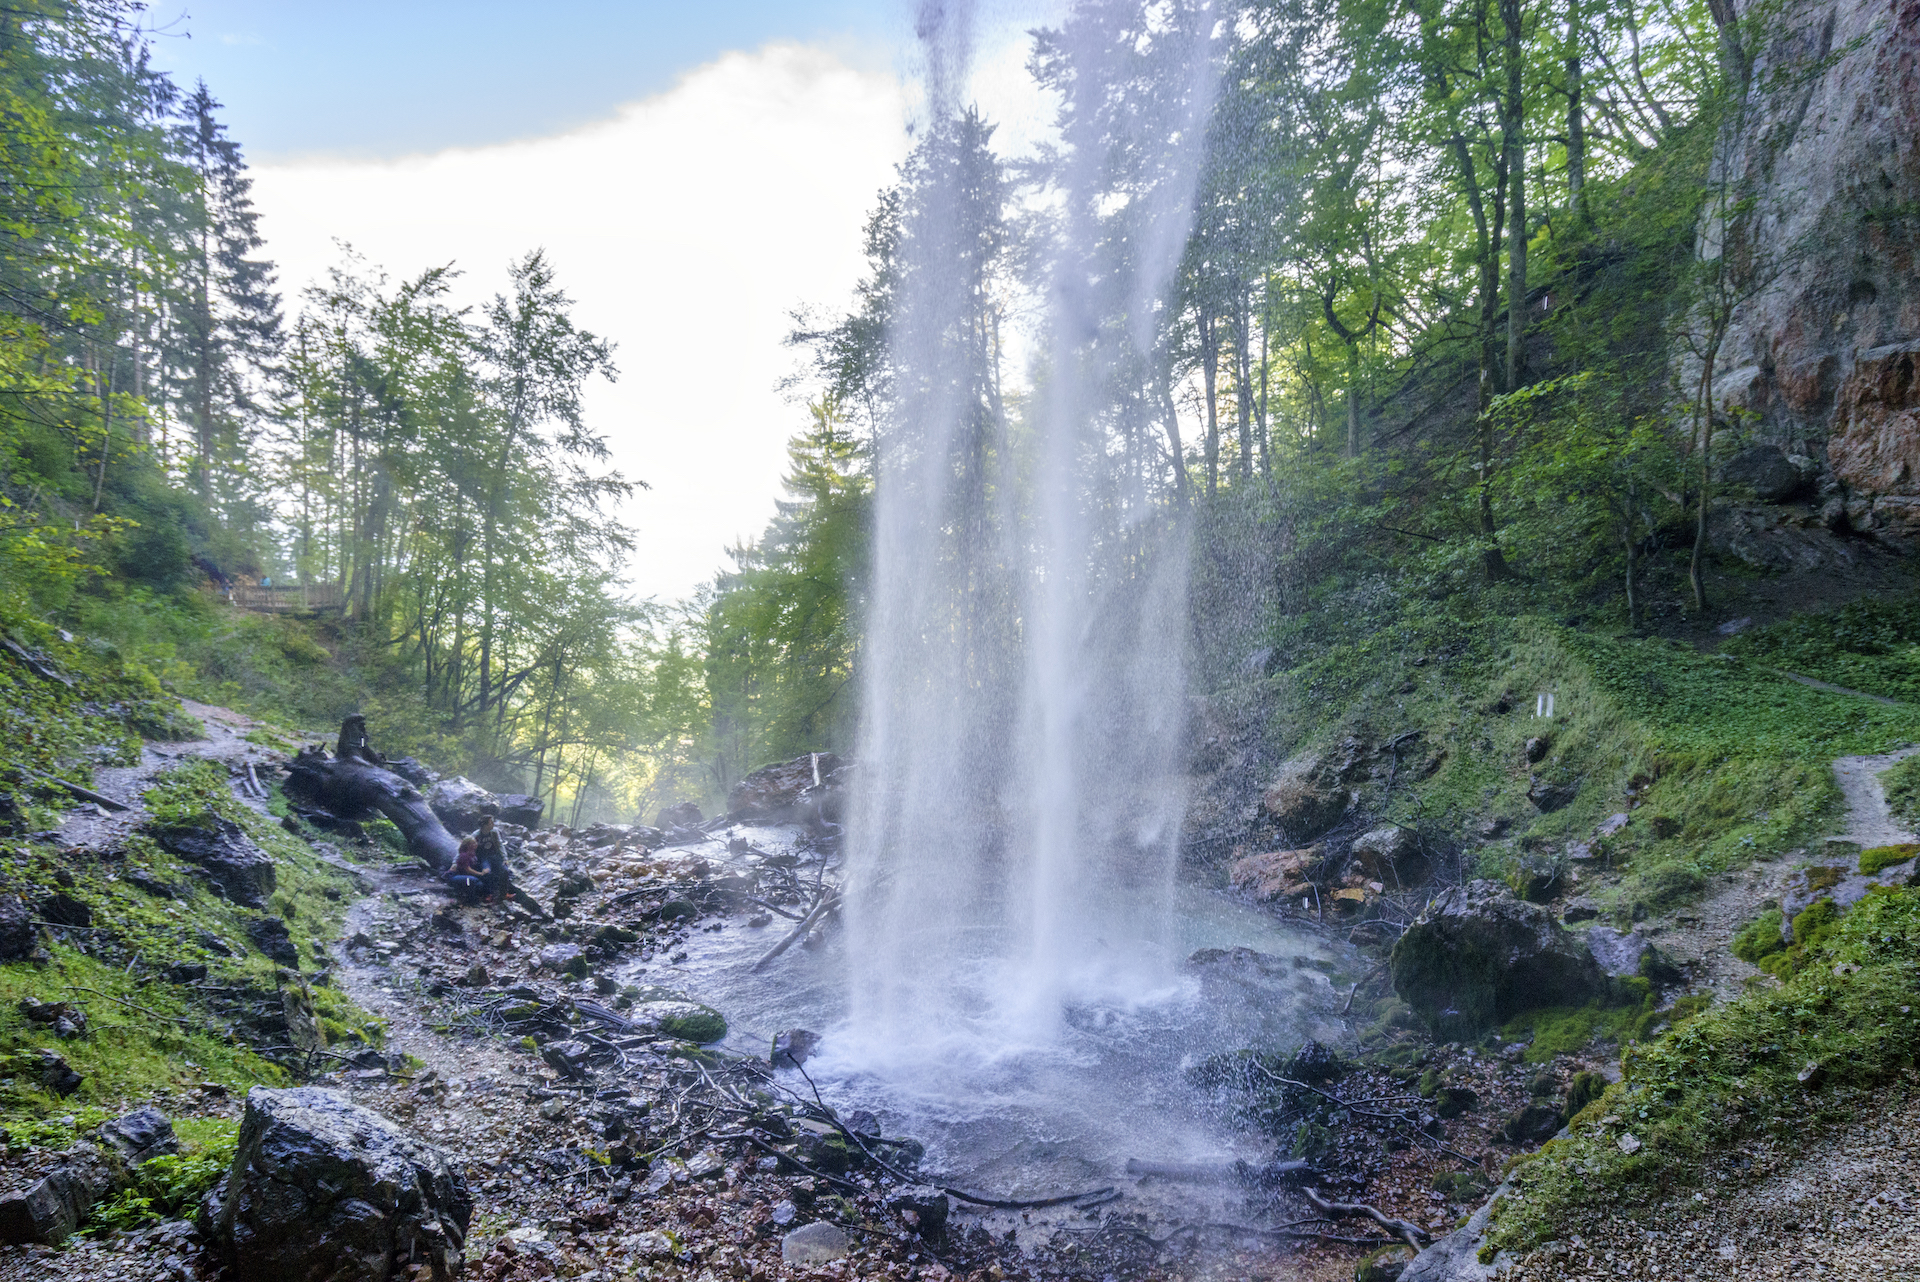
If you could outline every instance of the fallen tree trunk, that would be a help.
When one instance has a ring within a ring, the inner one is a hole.
[[[393,822],[406,839],[408,854],[423,861],[435,874],[444,874],[456,859],[460,843],[433,812],[423,794],[406,779],[386,768],[385,758],[370,747],[363,715],[353,714],[344,719],[336,752],[330,755],[323,745],[303,748],[289,765],[285,790],[291,798],[322,808],[339,819],[358,822],[380,815]],[[507,896],[543,918],[550,916],[530,895],[512,883],[509,870]]]

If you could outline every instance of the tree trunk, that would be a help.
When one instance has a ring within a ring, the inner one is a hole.
[[[1565,64],[1567,100],[1567,175],[1570,209],[1577,224],[1584,224],[1587,217],[1584,183],[1585,158],[1581,44],[1583,33],[1580,16],[1579,0],[1568,0],[1567,21],[1567,54]]]
[[[1524,133],[1525,124],[1523,27],[1520,0],[1499,0],[1505,32],[1506,89],[1502,106],[1502,147],[1505,154],[1511,191],[1509,202],[1508,325],[1506,364],[1506,390],[1511,392],[1522,386],[1525,362],[1524,343],[1526,326],[1528,229],[1526,219]]]
[[[1217,415],[1218,346],[1214,317],[1204,309],[1200,313],[1200,334],[1206,415],[1205,460],[1207,497],[1210,501],[1217,495],[1218,477],[1219,437]]]
[[[450,868],[458,854],[459,843],[434,814],[423,795],[406,779],[386,768],[385,759],[369,745],[363,715],[353,713],[344,719],[334,755],[317,745],[302,749],[289,766],[285,789],[288,797],[322,809],[339,819],[356,823],[382,814],[397,826],[406,838],[408,853],[439,874]],[[509,881],[508,896],[541,917],[549,915],[537,902]]]
[[[1253,392],[1251,372],[1251,322],[1248,290],[1243,286],[1237,286],[1236,321],[1234,328],[1237,425],[1239,449],[1237,474],[1241,480],[1251,480],[1254,452],[1252,427],[1253,411]]]
[[[1359,417],[1360,369],[1357,341],[1351,339],[1346,342],[1348,383],[1346,412],[1346,453],[1348,458],[1358,458],[1361,450]]]

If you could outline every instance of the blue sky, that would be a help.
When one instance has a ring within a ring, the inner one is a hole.
[[[256,161],[316,155],[386,157],[545,136],[609,117],[620,105],[668,91],[681,75],[730,51],[754,49],[778,40],[832,47],[843,59],[885,69],[909,36],[906,0],[731,0],[727,3],[594,0],[546,0],[538,5],[493,0],[155,0],[146,16],[154,31],[155,63],[185,86],[201,76],[224,106],[230,132]]]

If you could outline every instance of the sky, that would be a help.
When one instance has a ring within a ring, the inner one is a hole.
[[[644,0],[549,3],[220,0],[150,8],[156,64],[185,87],[204,77],[251,166],[262,231],[291,317],[301,290],[342,260],[342,243],[397,281],[451,262],[462,271],[454,301],[477,306],[507,286],[507,265],[537,247],[547,252],[583,326],[615,342],[619,381],[589,389],[587,411],[626,477],[647,483],[624,513],[637,535],[626,575],[636,594],[675,602],[730,565],[725,548],[758,534],[775,510],[789,437],[806,425],[805,409],[777,387],[803,359],[783,343],[793,309],[844,310],[865,267],[859,242],[865,217],[908,149],[915,96],[910,6],[903,0],[742,0],[729,6]],[[983,105],[1013,122],[1002,138],[1022,138],[1045,113],[1022,73],[1025,28],[1046,17],[1043,4],[988,5],[977,80]]]

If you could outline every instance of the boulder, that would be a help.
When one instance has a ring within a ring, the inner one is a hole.
[[[403,1132],[383,1118],[329,1090],[311,1087],[276,1089],[256,1087],[249,1091],[233,1165],[203,1204],[201,1218],[213,1254],[241,1278],[328,1279],[332,1282],[382,1282],[405,1275],[409,1264],[425,1263],[436,1280],[457,1275],[473,1204],[459,1169],[439,1150]]]
[[[1369,831],[1355,840],[1352,846],[1353,857],[1367,876],[1390,887],[1415,884],[1424,879],[1428,870],[1425,857],[1421,851],[1418,836],[1413,830],[1397,825],[1387,825]]]
[[[742,778],[729,790],[727,804],[729,815],[737,819],[776,822],[788,821],[809,811],[806,801],[817,797],[816,789],[825,790],[829,776],[842,767],[841,759],[833,753],[808,753],[788,761],[765,766]]]
[[[1773,445],[1755,445],[1733,455],[1720,469],[1720,478],[1722,485],[1747,491],[1762,502],[1777,503],[1791,498],[1803,488],[1806,479],[1800,469],[1790,462],[1783,451]]]
[[[30,957],[38,947],[39,939],[33,911],[16,896],[0,897],[0,962],[20,961]]]
[[[85,1076],[70,1066],[64,1058],[54,1051],[42,1048],[32,1053],[32,1062],[38,1071],[41,1087],[50,1093],[63,1097],[74,1094],[85,1081]]]
[[[435,782],[426,794],[429,807],[445,827],[456,836],[463,836],[477,830],[483,817],[488,814],[501,815],[501,799],[463,776],[456,776]]]
[[[541,822],[545,803],[543,799],[525,794],[506,793],[498,795],[499,821],[531,829],[537,829]]]
[[[41,900],[37,910],[42,920],[55,925],[81,928],[90,927],[93,922],[93,910],[87,903],[63,891],[48,896]]]
[[[805,1029],[796,1028],[780,1033],[774,1038],[770,1060],[775,1067],[799,1067],[809,1058],[821,1041],[820,1035]]]
[[[717,1042],[726,1037],[728,1026],[726,1020],[717,1010],[694,1002],[662,1000],[638,1003],[628,1011],[628,1018],[646,1029],[663,1035],[701,1044]]]
[[[1541,813],[1550,813],[1563,808],[1577,797],[1582,782],[1579,778],[1556,782],[1535,775],[1531,778],[1527,798]]]
[[[198,866],[227,899],[248,908],[263,908],[276,885],[275,862],[235,822],[216,816],[205,826],[166,826],[153,829],[153,835],[162,848]]]
[[[1558,1107],[1542,1103],[1530,1103],[1506,1120],[1501,1127],[1501,1135],[1510,1142],[1517,1145],[1540,1144],[1553,1137],[1565,1124],[1565,1118]]]
[[[1353,803],[1353,796],[1339,781],[1333,769],[1317,757],[1298,757],[1283,765],[1262,793],[1261,804],[1263,810],[1294,842],[1310,842],[1338,824]]]
[[[1608,980],[1582,941],[1561,926],[1545,908],[1521,900],[1499,882],[1480,880],[1442,892],[1396,943],[1389,961],[1395,991],[1441,1038],[1467,1038],[1528,1009],[1583,1003],[1607,993]]]
[[[279,964],[297,970],[299,963],[299,954],[284,920],[275,916],[265,916],[252,919],[245,924],[245,931],[249,939],[262,954]]]
[[[1625,932],[1598,924],[1587,931],[1586,940],[1589,951],[1600,968],[1610,977],[1641,977],[1662,985],[1678,982],[1684,977],[1679,967],[1637,930]]]
[[[782,1238],[781,1253],[783,1263],[798,1265],[820,1264],[839,1259],[847,1255],[850,1248],[849,1238],[840,1228],[823,1221],[817,1221],[803,1226],[788,1233]]]
[[[1311,880],[1318,874],[1321,864],[1321,850],[1317,847],[1278,851],[1246,856],[1236,861],[1230,869],[1230,879],[1233,886],[1261,902],[1292,899],[1313,894]]]
[[[99,1200],[125,1185],[129,1169],[155,1157],[177,1153],[178,1147],[169,1120],[155,1109],[144,1108],[101,1125],[96,1140],[78,1145],[52,1172],[28,1185],[0,1196],[0,1244],[57,1244],[76,1230]]]
[[[947,1195],[936,1187],[925,1185],[908,1185],[895,1190],[886,1197],[885,1205],[904,1219],[924,1237],[937,1237],[943,1230],[950,1214],[951,1204]]]
[[[704,816],[700,808],[696,803],[689,801],[666,807],[658,813],[654,826],[664,831],[670,831],[677,828],[692,828],[704,822]]]

